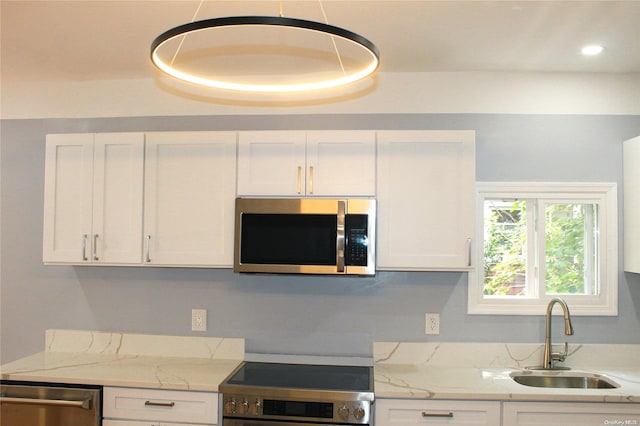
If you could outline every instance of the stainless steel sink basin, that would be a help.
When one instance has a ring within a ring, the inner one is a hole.
[[[525,372],[516,372],[511,374],[511,378],[516,382],[522,385],[534,387],[551,388],[566,388],[589,389],[611,389],[620,387],[617,383],[607,377],[597,374],[579,372],[555,371],[527,371]]]

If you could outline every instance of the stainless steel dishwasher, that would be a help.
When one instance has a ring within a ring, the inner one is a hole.
[[[101,387],[72,386],[55,384],[42,384],[2,381],[0,385],[0,426],[101,426]]]

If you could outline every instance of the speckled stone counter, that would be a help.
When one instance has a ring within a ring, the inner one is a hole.
[[[569,345],[569,355],[563,365],[571,367],[571,372],[586,372],[597,375],[605,375],[621,386],[614,389],[553,389],[524,386],[513,381],[509,374],[516,372],[528,373],[525,367],[541,365],[544,345],[530,344],[374,342],[375,396],[380,398],[441,399],[508,400],[596,402],[631,402],[640,403],[640,345]],[[543,374],[568,374],[556,372],[546,372]]]
[[[61,330],[48,330],[45,335],[45,351],[0,366],[0,378],[7,380],[32,381],[77,384],[85,384],[162,389],[208,391],[217,391],[219,385],[244,358],[244,339],[230,338],[149,335]]]

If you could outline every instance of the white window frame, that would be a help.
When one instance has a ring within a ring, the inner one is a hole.
[[[618,312],[618,229],[617,183],[568,183],[546,182],[476,182],[476,235],[474,247],[475,268],[469,272],[468,293],[468,314],[504,315],[544,315],[549,301],[554,295],[545,296],[492,298],[484,297],[484,279],[483,275],[484,253],[484,199],[495,198],[540,199],[562,202],[598,204],[600,259],[600,295],[560,295],[569,304],[571,315],[592,316],[616,316]]]

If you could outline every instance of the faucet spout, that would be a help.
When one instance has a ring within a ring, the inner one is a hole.
[[[565,341],[565,347],[564,352],[555,353],[552,351],[551,334],[551,325],[552,311],[555,304],[559,304],[563,310],[565,326],[565,335],[573,335],[573,328],[569,309],[566,303],[561,298],[552,298],[547,306],[546,317],[546,330],[543,365],[543,369],[569,369],[566,367],[555,367],[555,361],[564,361],[568,352],[568,345]]]

